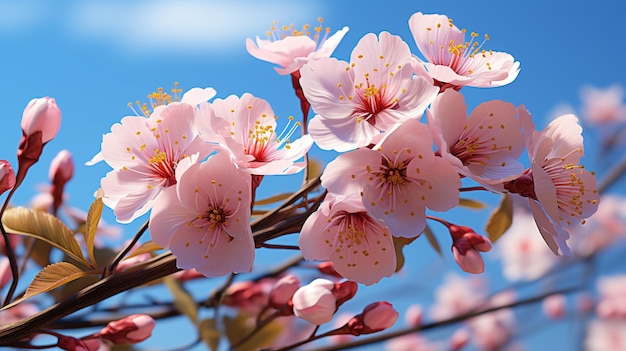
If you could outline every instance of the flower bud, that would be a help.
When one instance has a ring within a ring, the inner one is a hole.
[[[450,225],[449,228],[453,241],[452,251],[455,260],[461,269],[467,272],[476,274],[484,272],[484,262],[479,252],[486,252],[490,251],[492,246],[490,241],[486,237],[476,234],[471,228],[463,226]]]
[[[295,276],[290,274],[282,277],[275,284],[270,294],[270,305],[275,308],[279,308],[289,302],[293,296],[295,292],[299,289],[300,285],[299,279]]]
[[[151,316],[140,314],[136,314],[127,317],[120,320],[111,322],[98,333],[97,335],[102,338],[108,340],[114,344],[138,343],[150,337],[155,326],[155,322]]]
[[[373,333],[381,331],[391,327],[397,321],[399,314],[389,302],[375,302],[365,307],[362,313],[352,318],[347,325],[350,333],[356,336],[360,335]]]
[[[53,199],[53,213],[56,213],[63,201],[63,193],[65,185],[73,176],[74,168],[72,157],[70,152],[62,149],[52,161],[49,170],[49,177],[52,183],[51,192]]]
[[[82,340],[78,339],[68,336],[61,335],[58,337],[57,346],[62,349],[69,351],[89,351],[91,350],[87,344]]]
[[[47,97],[32,99],[24,110],[21,123],[21,127],[25,136],[30,136],[37,132],[42,132],[41,142],[45,144],[46,143],[55,137],[60,127],[61,117],[61,112],[56,104],[55,99]]]
[[[9,259],[7,257],[3,256],[4,257],[0,257],[0,289],[2,289],[12,278],[12,273],[11,271]]]
[[[333,292],[335,284],[329,280],[318,278],[309,284],[301,287],[295,292],[292,299],[293,305],[293,311],[296,316],[316,325],[320,325],[329,322],[332,318],[337,308],[337,301]]]
[[[0,194],[1,194],[10,189],[15,185],[16,179],[15,173],[9,162],[5,160],[0,160]]]
[[[465,329],[458,329],[452,336],[450,340],[450,349],[453,351],[458,351],[462,349],[468,344],[470,340],[470,336],[469,332]]]
[[[566,302],[565,297],[561,294],[557,294],[555,295],[551,295],[547,297],[543,300],[543,306],[542,304],[544,314],[549,318],[554,319],[558,319],[562,318],[565,314],[566,306]]]

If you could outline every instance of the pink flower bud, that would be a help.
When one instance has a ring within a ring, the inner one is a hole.
[[[342,333],[349,333],[356,336],[378,332],[386,329],[392,326],[397,321],[399,314],[389,302],[375,302],[365,307],[362,313],[354,317],[343,327],[337,332]]]
[[[329,322],[332,318],[337,308],[337,301],[333,292],[335,284],[331,281],[319,278],[309,284],[301,287],[295,292],[292,299],[293,305],[293,311],[296,316],[316,325],[320,325]]]
[[[275,308],[279,308],[289,302],[293,296],[295,292],[299,289],[300,285],[299,279],[295,276],[290,274],[283,277],[278,280],[275,284],[270,294],[270,305]]]
[[[405,315],[405,323],[409,325],[410,326],[416,326],[421,325],[423,316],[423,310],[422,306],[418,305],[412,305],[406,310]]]
[[[1,194],[10,189],[15,185],[16,179],[15,173],[9,162],[5,160],[0,160],[0,194]]]
[[[39,131],[42,133],[41,143],[46,143],[55,137],[60,127],[61,117],[61,112],[53,98],[44,97],[32,99],[24,110],[21,125],[24,135],[28,137]]]
[[[68,336],[61,335],[58,337],[57,346],[62,349],[69,351],[90,351],[91,349],[85,343],[83,340],[78,339]]]
[[[71,153],[67,150],[61,150],[51,162],[49,170],[49,178],[52,183],[62,182],[64,184],[72,178],[74,171],[74,166],[72,157]]]
[[[365,307],[363,311],[363,324],[374,332],[384,330],[391,327],[395,323],[398,318],[399,314],[389,302],[375,302]]]
[[[453,246],[452,249],[454,258],[456,262],[462,270],[469,273],[478,274],[484,272],[484,262],[481,255],[477,251],[472,249],[468,250],[463,254],[460,253],[456,246]]]
[[[453,241],[452,251],[455,260],[460,268],[467,272],[476,274],[484,272],[484,262],[479,252],[486,252],[490,251],[492,246],[490,241],[486,237],[476,234],[471,228],[463,226],[450,225],[449,228]]]
[[[468,331],[465,329],[458,329],[452,336],[450,340],[450,349],[453,351],[458,351],[462,349],[468,344],[470,339],[470,335]]]
[[[12,274],[11,272],[9,259],[7,257],[3,256],[4,257],[0,257],[0,289],[2,289],[12,278]]]
[[[96,335],[115,344],[138,343],[150,337],[155,326],[155,322],[151,316],[140,314],[136,314],[127,317],[120,320],[111,322]]]
[[[549,318],[553,319],[557,319],[561,318],[565,315],[566,307],[566,302],[565,298],[561,293],[556,295],[551,295],[547,297],[543,300],[543,306],[542,304],[544,314]]]

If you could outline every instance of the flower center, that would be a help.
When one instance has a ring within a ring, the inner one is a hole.
[[[248,138],[244,147],[245,154],[253,156],[257,162],[265,162],[272,161],[272,153],[284,145],[285,149],[290,149],[290,138],[301,124],[300,122],[294,122],[294,117],[290,115],[289,121],[278,136],[272,125],[264,125],[261,120],[257,120],[253,128],[248,131]],[[276,120],[277,116],[273,116]],[[266,115],[261,116],[266,118]]]
[[[316,44],[316,48],[319,48],[326,40],[331,30],[329,27],[323,28],[322,24],[324,20],[319,16],[317,26],[313,26],[313,31],[311,31],[311,26],[308,24],[303,25],[301,30],[297,29],[294,24],[279,26],[276,20],[266,33],[269,40],[274,41],[283,39],[289,36],[309,36]],[[321,36],[322,31],[324,31],[324,35]]]
[[[172,185],[176,184],[175,172],[176,164],[174,161],[169,159],[167,153],[158,149],[154,149],[154,154],[151,158],[147,155],[149,157],[148,162],[153,171],[154,177],[165,179],[164,187],[168,187]]]
[[[386,85],[382,85],[378,87],[374,84],[370,84],[368,73],[365,77],[366,85],[363,89],[363,83],[361,83],[356,87],[359,99],[359,103],[356,104],[355,112],[354,113],[357,117],[356,121],[359,123],[364,120],[371,124],[374,127],[376,123],[376,115],[382,111],[388,109],[395,109],[398,105],[398,98],[392,99],[385,97],[386,89]]]
[[[406,179],[407,175],[407,168],[408,160],[396,162],[383,158],[381,162],[380,170],[377,175],[382,183],[388,185],[396,186],[397,185],[404,185],[410,182]]]
[[[179,86],[179,82],[174,82],[174,87],[170,89],[171,95],[167,92],[161,87],[146,96],[149,98],[149,103],[143,103],[138,100],[133,104],[137,106],[137,110],[130,101],[127,106],[138,116],[142,116],[149,117],[157,106],[166,105],[173,102],[178,102],[181,100],[181,96],[182,90]],[[141,113],[137,112],[141,110]]]

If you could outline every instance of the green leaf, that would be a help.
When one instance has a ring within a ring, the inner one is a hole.
[[[171,277],[169,277],[164,279],[164,284],[168,287],[174,298],[174,306],[179,312],[188,316],[193,323],[196,324],[198,323],[197,315],[198,313],[198,307],[195,301],[192,296],[188,293],[178,281]]]
[[[216,351],[219,345],[221,334],[217,328],[217,324],[215,319],[205,319],[201,321],[199,327],[199,331],[200,337],[205,343],[212,351]]]
[[[459,206],[460,206],[472,209],[479,210],[486,208],[488,206],[484,203],[476,200],[463,198],[460,198],[459,202]]]
[[[266,205],[272,204],[283,200],[286,199],[292,195],[292,193],[282,193],[284,194],[280,194],[269,197],[261,200],[255,201],[255,205],[257,206]]]
[[[432,248],[441,256],[443,256],[442,250],[439,244],[437,239],[432,231],[428,225],[427,225],[424,230],[424,234]]]
[[[22,207],[17,207],[6,210],[2,218],[2,222],[7,232],[20,234],[36,238],[46,242],[62,251],[77,262],[87,267],[92,267],[84,257],[82,251],[71,230],[56,217],[44,211],[33,210]]]
[[[67,262],[59,262],[47,266],[37,274],[24,294],[23,299],[25,299],[54,289],[77,279],[83,277],[96,273],[95,271],[86,272],[72,264]]]
[[[393,237],[393,241],[396,257],[396,267],[395,272],[400,271],[404,265],[405,261],[403,250],[404,246],[408,245],[418,237],[411,238],[399,237]]]
[[[280,334],[283,328],[282,325],[275,320],[262,327],[261,329],[256,331],[247,341],[240,345],[238,345],[239,341],[240,341],[254,330],[254,323],[249,323],[251,317],[244,314],[240,314],[235,317],[224,316],[223,321],[226,335],[230,343],[231,347],[237,345],[234,349],[236,351],[256,351],[270,346],[273,342]]]
[[[85,240],[87,247],[87,252],[91,261],[93,265],[97,265],[97,263],[94,254],[94,244],[96,233],[102,215],[103,205],[102,197],[98,197],[91,205],[88,211],[87,217],[85,225],[86,226],[84,234]]]
[[[494,243],[508,230],[512,223],[513,211],[513,204],[512,197],[506,193],[502,198],[502,199],[498,207],[490,216],[488,220],[486,228],[486,232],[488,236],[492,243]]]

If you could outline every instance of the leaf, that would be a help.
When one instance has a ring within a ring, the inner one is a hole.
[[[293,194],[291,193],[282,193],[284,194],[280,194],[269,197],[261,200],[255,201],[255,205],[257,206],[266,205],[272,204],[283,200],[291,196]]]
[[[223,322],[226,335],[230,343],[231,347],[236,345],[235,351],[254,351],[268,347],[269,347],[280,334],[283,328],[282,325],[275,320],[264,326],[250,337],[247,341],[240,345],[236,344],[254,330],[253,323],[249,323],[250,317],[244,314],[240,314],[235,317],[224,315]]]
[[[161,246],[150,240],[142,244],[128,255],[127,258],[133,257],[141,254],[148,253],[153,253],[154,251],[163,250]]]
[[[476,200],[471,199],[461,198],[459,201],[459,206],[466,207],[471,209],[480,210],[485,208],[488,206],[484,203]]]
[[[86,272],[72,264],[67,262],[61,262],[53,264],[47,266],[37,274],[24,294],[23,299],[25,299],[51,290],[61,286],[77,279],[83,277],[96,273],[95,271]]]
[[[486,232],[488,236],[492,243],[495,243],[510,227],[512,223],[513,211],[513,203],[512,198],[509,194],[505,194],[502,199],[500,203],[498,208],[491,214],[488,220],[486,228]]]
[[[186,315],[192,320],[194,324],[198,323],[197,315],[198,311],[198,307],[195,301],[191,295],[187,292],[179,282],[169,276],[168,278],[164,279],[164,284],[168,287],[174,298],[174,307],[181,313]]]
[[[441,256],[443,256],[442,250],[439,244],[437,239],[432,231],[429,226],[426,226],[424,230],[424,234],[432,248]]]
[[[86,267],[91,267],[84,257],[82,251],[71,230],[56,217],[44,211],[33,210],[22,207],[17,207],[6,210],[2,218],[2,222],[8,232],[20,234],[36,238],[46,242],[62,251],[73,259]]]
[[[396,255],[396,267],[395,272],[400,271],[404,265],[405,261],[403,250],[404,247],[414,241],[418,237],[411,238],[397,237],[393,237],[393,242]]]
[[[25,247],[30,248],[32,247],[30,258],[41,267],[44,267],[50,264],[50,257],[51,251],[53,247],[46,242],[31,237],[27,237],[24,241]]]
[[[199,331],[200,337],[205,343],[212,351],[216,351],[219,345],[221,334],[217,328],[217,324],[215,319],[206,319],[202,320],[199,326]]]
[[[91,262],[95,265],[97,264],[94,254],[94,244],[96,233],[102,215],[103,205],[102,197],[98,197],[91,205],[88,211],[85,227],[84,235],[87,248],[87,252],[89,256]]]

